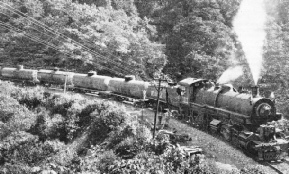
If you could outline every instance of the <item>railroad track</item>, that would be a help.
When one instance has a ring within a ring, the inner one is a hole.
[[[267,162],[263,162],[263,164],[261,163],[263,165],[267,166],[274,170],[276,173],[281,174],[289,174],[289,161],[287,160],[283,160],[285,161],[273,163]]]

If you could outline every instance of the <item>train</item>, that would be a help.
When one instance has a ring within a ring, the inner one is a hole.
[[[258,86],[254,86],[251,92],[237,90],[230,84],[217,84],[207,79],[191,78],[187,78],[175,83],[161,83],[159,93],[159,111],[168,110],[176,117],[193,126],[221,137],[225,140],[242,149],[260,161],[276,161],[283,160],[288,157],[289,141],[283,130],[278,129],[268,123],[282,119],[282,114],[277,112],[275,104],[275,99],[267,97],[261,97]],[[136,80],[135,76],[131,75],[120,78],[99,75],[94,71],[90,71],[86,74],[62,71],[57,68],[51,70],[41,69],[37,70],[31,69],[25,69],[22,65],[15,68],[1,66],[0,78],[24,83],[48,85],[55,84],[78,92],[93,93],[103,96],[113,97],[118,100],[129,102],[147,107],[156,107],[158,96],[158,86],[151,82]]]

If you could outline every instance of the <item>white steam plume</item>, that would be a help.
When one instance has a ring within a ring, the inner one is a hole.
[[[241,76],[243,74],[243,70],[242,66],[234,66],[236,67],[231,67],[226,70],[221,76],[218,80],[217,83],[222,84],[224,84],[234,80]]]
[[[263,46],[266,34],[265,31],[265,26],[266,16],[264,4],[264,0],[243,0],[240,6],[240,8],[235,18],[233,23],[234,29],[236,33],[241,44],[251,71],[253,78],[255,84],[257,84],[260,74],[262,66],[262,62]]]

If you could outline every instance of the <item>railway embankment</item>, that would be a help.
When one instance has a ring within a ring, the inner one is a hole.
[[[245,154],[239,149],[234,147],[229,143],[222,140],[218,137],[193,127],[188,124],[176,119],[172,118],[169,122],[170,129],[175,129],[180,134],[185,134],[189,135],[192,139],[191,141],[187,141],[184,145],[189,146],[197,146],[201,147],[204,151],[206,158],[210,160],[215,161],[217,166],[222,169],[233,170],[237,168],[240,169],[245,168],[249,166],[257,166],[261,168],[265,171],[269,173],[276,173],[276,171],[272,170],[270,167],[262,165],[261,164]],[[128,112],[133,112],[141,118],[147,119],[151,123],[153,123],[154,113],[151,109],[145,109],[135,108],[131,106],[126,105]]]

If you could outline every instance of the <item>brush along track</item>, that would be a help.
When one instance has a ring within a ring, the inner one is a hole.
[[[268,162],[263,162],[263,165],[268,166],[273,169],[276,173],[281,174],[289,174],[289,163],[286,159],[285,161],[272,163]]]
[[[267,166],[274,170],[276,173],[281,174],[289,174],[289,161],[288,161],[289,159],[287,159],[281,162],[265,162],[261,163],[262,165]]]

